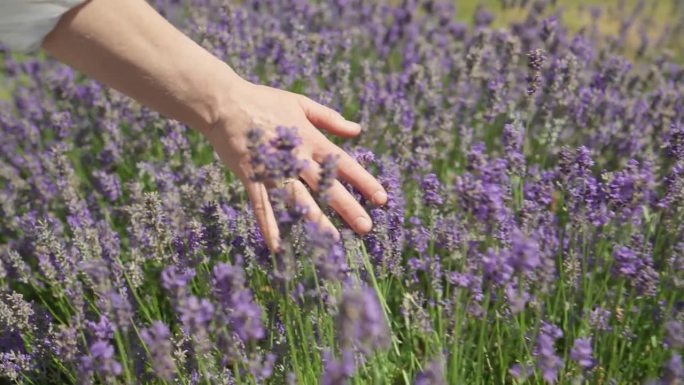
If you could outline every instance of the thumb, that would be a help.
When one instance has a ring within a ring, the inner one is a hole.
[[[343,116],[336,111],[328,107],[322,105],[306,97],[300,97],[300,104],[307,118],[312,124],[320,129],[324,129],[329,132],[335,135],[345,137],[352,137],[358,135],[361,130],[360,124],[346,120]]]

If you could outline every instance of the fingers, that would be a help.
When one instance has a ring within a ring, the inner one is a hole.
[[[343,219],[354,231],[360,234],[364,234],[370,231],[372,227],[372,223],[370,217],[366,211],[346,189],[339,181],[335,180],[326,192],[329,204]],[[320,167],[318,163],[312,162],[312,164],[302,172],[302,177],[313,190],[318,191],[318,181],[320,173]]]
[[[266,187],[261,183],[248,181],[244,184],[251,202],[254,214],[264,239],[269,249],[274,252],[279,250],[279,232],[276,220],[268,196]]]
[[[311,100],[311,99],[301,96],[298,100],[308,120],[315,126],[319,128],[324,129],[332,134],[344,137],[352,137],[358,135],[362,129],[359,124],[347,120],[340,114],[334,110]]]
[[[313,153],[313,159],[317,162],[321,162],[326,155],[331,154],[337,156],[337,171],[339,176],[350,183],[370,201],[376,205],[381,205],[387,202],[387,193],[381,184],[353,158],[344,151],[326,139],[320,146],[319,150]]]
[[[336,240],[340,240],[340,235],[338,231],[334,226],[330,220],[322,211],[303,183],[298,180],[287,184],[286,186],[288,194],[290,200],[290,204],[295,205],[295,204],[306,207],[307,211],[305,217],[309,220],[317,224],[322,231],[326,231],[332,233]]]

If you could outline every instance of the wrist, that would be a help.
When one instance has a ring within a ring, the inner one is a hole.
[[[203,96],[199,98],[202,102],[201,122],[194,127],[204,136],[208,136],[212,129],[225,119],[226,111],[233,102],[231,96],[237,89],[242,88],[246,81],[239,76],[226,64],[216,58],[216,69],[204,72],[206,81],[199,91]]]
[[[240,101],[247,93],[249,87],[254,85],[236,74],[227,64],[221,63],[223,68],[219,71],[220,75],[212,77],[213,82],[210,88],[209,96],[210,104],[208,111],[210,111],[210,118],[204,126],[198,129],[205,137],[211,141],[212,133],[216,127],[223,126],[232,126],[236,120],[240,120],[241,112]]]

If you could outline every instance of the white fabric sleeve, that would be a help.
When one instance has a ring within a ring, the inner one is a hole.
[[[83,2],[85,0],[0,0],[0,42],[7,46],[10,50],[23,51],[30,51],[39,47],[43,39],[55,26],[61,16],[71,8]]]

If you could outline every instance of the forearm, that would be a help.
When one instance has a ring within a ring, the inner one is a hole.
[[[180,121],[203,132],[218,120],[225,93],[239,78],[229,67],[177,30],[143,0],[91,0],[65,14],[43,42],[43,48],[56,58],[89,76],[102,82],[126,94],[163,115]]]

